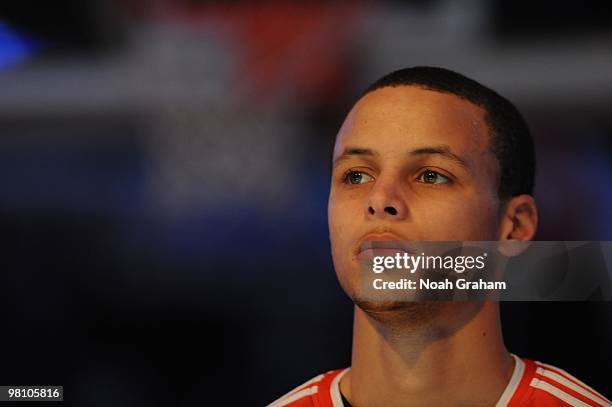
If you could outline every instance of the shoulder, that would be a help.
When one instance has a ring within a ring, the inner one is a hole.
[[[338,384],[341,378],[349,369],[343,369],[333,370],[317,376],[307,381],[268,405],[268,407],[282,407],[286,406],[297,407],[308,407],[312,406],[321,407],[331,407],[342,406],[342,403]]]
[[[540,407],[557,406],[577,406],[584,407],[597,406],[612,407],[612,403],[604,396],[569,373],[555,366],[528,359],[520,359],[523,364],[523,374],[508,405],[513,406],[536,406]]]

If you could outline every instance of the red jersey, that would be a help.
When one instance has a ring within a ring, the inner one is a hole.
[[[547,407],[572,406],[585,407],[600,406],[612,407],[612,403],[602,395],[566,372],[556,367],[527,359],[522,359],[513,355],[516,361],[514,371],[510,380],[495,407],[507,406],[512,407],[524,406]],[[267,407],[344,407],[339,387],[340,380],[351,368],[328,371],[316,377],[301,385],[272,403]]]

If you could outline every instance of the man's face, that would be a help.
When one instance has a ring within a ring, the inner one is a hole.
[[[497,196],[498,161],[490,149],[489,130],[484,120],[484,110],[452,94],[442,93],[411,86],[381,88],[366,95],[351,110],[338,134],[334,150],[332,179],[328,208],[330,237],[335,268],[344,290],[355,300],[359,269],[359,250],[363,240],[422,240],[426,241],[475,240],[498,240],[499,214],[499,200]]]

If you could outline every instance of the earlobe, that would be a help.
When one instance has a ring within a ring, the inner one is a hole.
[[[526,241],[533,240],[537,230],[538,218],[537,209],[534,198],[526,193],[512,198],[505,203],[500,230],[500,240],[511,240]]]

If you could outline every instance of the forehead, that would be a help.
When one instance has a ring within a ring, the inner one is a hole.
[[[358,101],[348,115],[338,134],[334,151],[334,159],[348,147],[370,148],[388,154],[396,154],[409,149],[443,145],[447,146],[457,154],[468,155],[474,158],[490,155],[488,129],[485,119],[485,113],[482,108],[453,94],[433,91],[414,86],[383,87],[367,94]]]

